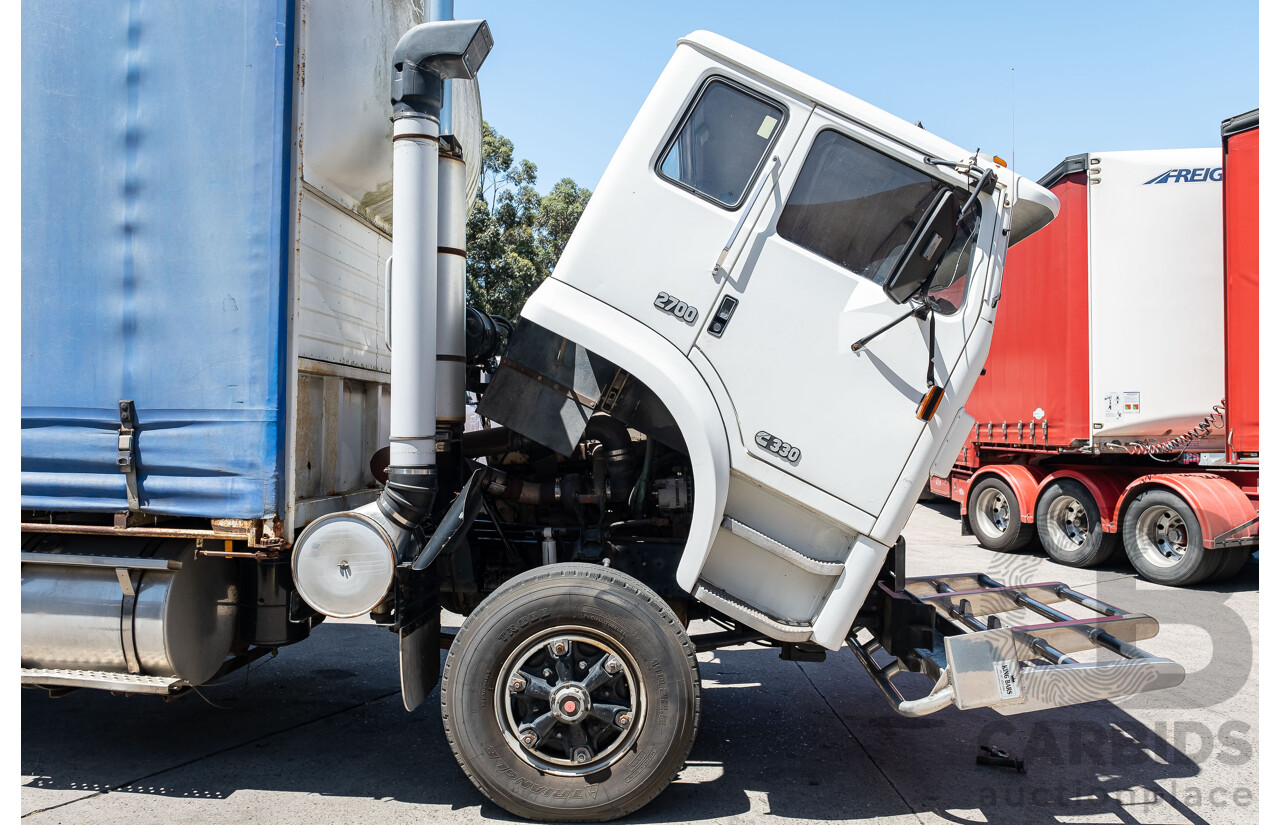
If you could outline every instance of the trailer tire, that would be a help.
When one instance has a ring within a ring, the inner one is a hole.
[[[448,742],[465,774],[485,796],[514,815],[536,820],[601,821],[619,818],[647,804],[668,785],[684,764],[695,737],[700,717],[700,683],[695,648],[675,614],[653,590],[628,575],[597,565],[572,563],[543,566],[516,576],[487,598],[464,622],[450,648],[440,684],[442,715]]]
[[[1119,537],[1113,533],[1106,533],[1102,530],[1100,512],[1094,498],[1081,482],[1070,479],[1058,479],[1048,485],[1041,494],[1036,507],[1036,528],[1042,546],[1051,560],[1071,567],[1088,568],[1104,564],[1113,558],[1119,547]]]
[[[1216,551],[1206,549],[1203,544],[1201,527],[1193,511],[1181,497],[1169,490],[1153,489],[1140,493],[1129,507],[1123,520],[1123,541],[1127,556],[1140,576],[1149,581],[1169,586],[1186,586],[1199,583],[1216,574],[1221,560]]]
[[[1215,571],[1206,581],[1211,582],[1225,582],[1235,577],[1240,573],[1254,550],[1250,547],[1241,548],[1225,548],[1217,551],[1221,557],[1219,565]]]
[[[970,488],[967,508],[970,527],[982,546],[994,551],[1013,552],[1026,548],[1036,536],[1033,526],[1022,522],[1018,500],[1013,490],[998,476],[986,476]]]

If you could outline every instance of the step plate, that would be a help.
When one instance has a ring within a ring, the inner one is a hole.
[[[22,668],[22,682],[23,686],[88,688],[133,693],[168,695],[187,685],[178,677],[160,677],[101,671],[87,671],[63,669]]]
[[[780,542],[729,516],[724,516],[721,525],[721,529],[746,540],[797,567],[820,576],[839,576],[844,568],[843,563],[815,559]]]
[[[700,601],[734,619],[778,641],[795,642],[806,642],[812,639],[812,628],[811,624],[790,623],[779,620],[743,603],[716,587],[700,581],[695,587],[692,595]]]

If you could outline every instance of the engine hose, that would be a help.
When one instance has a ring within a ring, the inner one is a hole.
[[[1129,455],[1153,455],[1161,453],[1182,452],[1193,442],[1206,437],[1215,429],[1219,429],[1225,426],[1226,398],[1212,408],[1211,413],[1192,429],[1181,435],[1156,444],[1141,444],[1131,443],[1124,446]]]
[[[558,483],[547,483],[525,482],[494,468],[476,466],[482,471],[478,481],[483,490],[498,497],[524,504],[547,506],[561,502],[567,506],[576,500],[580,484],[580,477],[574,474],[565,475]]]
[[[624,499],[628,497],[635,482],[637,469],[632,440],[628,429],[618,420],[603,414],[596,414],[591,417],[586,426],[583,437],[598,441],[603,447],[611,499]]]
[[[644,501],[647,494],[647,486],[652,467],[655,444],[654,439],[650,438],[646,442],[646,450],[640,474],[631,492],[629,499],[629,508],[633,518],[641,518]]]
[[[471,431],[462,433],[462,446],[463,456],[467,458],[475,458],[515,451],[526,451],[536,442],[504,427],[493,427],[491,428]]]

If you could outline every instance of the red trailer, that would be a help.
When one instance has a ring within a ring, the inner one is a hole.
[[[1227,456],[1232,463],[1257,465],[1259,458],[1259,123],[1258,109],[1223,121],[1222,125],[1224,174],[1223,191],[1226,348],[1225,352]]]
[[[1000,297],[999,320],[984,371],[966,406],[978,423],[949,476],[931,478],[931,491],[961,502],[962,528],[990,549],[1017,551],[1038,539],[1050,558],[1075,567],[1097,567],[1123,551],[1143,578],[1170,585],[1187,585],[1235,576],[1257,546],[1258,412],[1258,119],[1256,110],[1223,123],[1223,148],[1215,149],[1094,153],[1068,157],[1039,182],[1055,192],[1063,207],[1051,226],[1009,251]]]

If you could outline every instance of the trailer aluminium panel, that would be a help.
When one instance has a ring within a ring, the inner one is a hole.
[[[88,122],[81,156],[44,130],[49,149],[105,193],[84,221],[39,184],[54,165],[32,165],[30,197],[50,212],[23,225],[40,253],[24,283],[24,306],[53,323],[54,284],[83,302],[77,328],[46,355],[42,336],[24,338],[24,353],[65,369],[69,348],[103,350],[98,369],[63,375],[75,388],[46,389],[38,373],[24,373],[24,392],[47,406],[24,409],[23,684],[60,693],[83,687],[173,697],[304,637],[321,620],[362,617],[397,636],[402,703],[413,711],[438,687],[443,726],[461,769],[482,793],[518,817],[602,822],[639,809],[663,790],[688,756],[702,716],[697,651],[754,641],[790,660],[819,661],[848,644],[896,713],[912,718],[952,708],[1015,714],[1177,686],[1183,667],[1136,646],[1159,631],[1156,619],[1103,603],[1060,582],[1007,586],[979,572],[906,578],[903,527],[930,475],[951,465],[975,423],[964,408],[992,344],[1007,252],[1053,222],[1059,199],[1003,166],[728,39],[701,30],[682,37],[611,162],[555,269],[514,322],[465,305],[465,219],[481,162],[477,76],[495,40],[485,20],[416,21],[411,2],[279,2],[229,10],[135,5],[67,30],[71,7],[44,3],[24,15],[40,80],[99,79],[94,61],[63,61],[56,40],[97,37],[120,102],[115,131]],[[188,213],[160,196],[216,188],[224,215],[202,257],[180,257]],[[46,419],[93,433],[72,463],[40,432]],[[158,122],[168,97],[189,96],[199,79],[211,100],[174,107],[186,119]],[[59,116],[54,86],[31,88],[33,119]],[[75,248],[83,234],[101,247],[60,270],[56,243]],[[843,438],[850,416],[877,416],[877,439]],[[269,218],[266,235],[249,233],[237,197]],[[204,44],[188,66],[167,68],[197,31]],[[182,423],[217,435],[182,452]],[[244,405],[257,440],[224,425]],[[903,693],[902,672],[926,675],[927,693]],[[818,389],[824,400],[806,413],[785,402]],[[270,334],[235,317],[245,296]],[[691,620],[712,620],[722,631],[690,637]],[[463,431],[470,396],[485,426]],[[443,607],[466,617],[457,630],[441,628]],[[187,478],[203,497],[172,494]],[[217,489],[263,489],[218,499]]]

